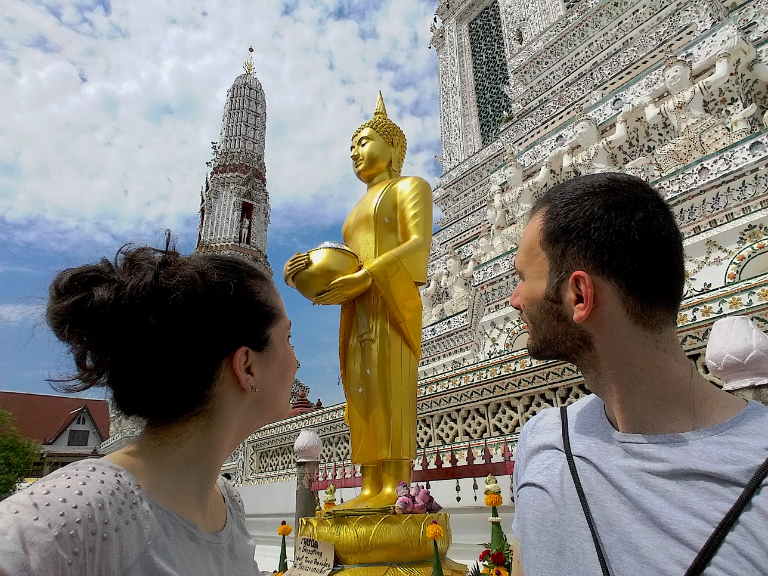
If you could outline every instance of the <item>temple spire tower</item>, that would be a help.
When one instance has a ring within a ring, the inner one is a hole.
[[[236,78],[227,93],[223,114],[220,137],[211,162],[211,170],[201,192],[200,224],[196,252],[216,252],[236,255],[251,260],[271,276],[272,271],[267,260],[267,231],[270,219],[269,196],[266,185],[266,169],[264,160],[266,121],[266,100],[261,84],[255,75],[251,53],[243,68],[244,72]]]

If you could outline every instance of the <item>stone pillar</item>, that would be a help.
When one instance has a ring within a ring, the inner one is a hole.
[[[756,400],[768,405],[768,338],[747,316],[730,316],[718,320],[714,323],[707,347],[706,358],[707,365],[711,373],[724,382],[724,389],[744,398]]]
[[[316,496],[311,487],[313,479],[318,470],[320,453],[322,452],[322,442],[316,430],[308,427],[301,431],[294,445],[294,451],[296,455],[297,467],[296,508],[294,523],[296,537],[299,532],[299,519],[305,517],[311,517],[315,515],[317,501]]]

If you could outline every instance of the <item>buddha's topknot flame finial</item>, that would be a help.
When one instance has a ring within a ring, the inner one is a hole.
[[[379,116],[383,116],[384,118],[388,118],[383,98],[381,91],[378,91],[378,99],[374,113],[374,117]]]
[[[364,128],[370,128],[379,134],[386,142],[391,147],[397,150],[397,165],[392,167],[399,177],[401,171],[407,148],[407,142],[404,134],[400,128],[388,117],[381,91],[379,91],[376,107],[372,118],[360,126],[355,132],[352,137],[353,140]]]

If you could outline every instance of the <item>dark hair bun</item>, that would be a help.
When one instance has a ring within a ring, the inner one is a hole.
[[[104,259],[100,263],[64,270],[51,283],[46,319],[55,335],[70,347],[77,371],[72,377],[53,381],[59,390],[80,391],[95,386],[110,386],[116,406],[127,415],[136,415],[155,423],[173,422],[204,407],[223,360],[240,346],[247,346],[260,353],[269,345],[269,332],[280,314],[274,304],[275,290],[270,280],[251,263],[236,257],[202,254],[184,257],[173,249],[138,248],[119,250],[114,263]]]

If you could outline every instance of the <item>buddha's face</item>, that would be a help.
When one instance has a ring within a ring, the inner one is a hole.
[[[350,150],[355,174],[362,182],[367,183],[391,168],[393,150],[380,135],[370,127],[366,127],[354,137]]]
[[[687,88],[690,84],[691,71],[687,65],[681,62],[673,65],[664,71],[664,80],[667,87],[673,91],[678,91]]]

